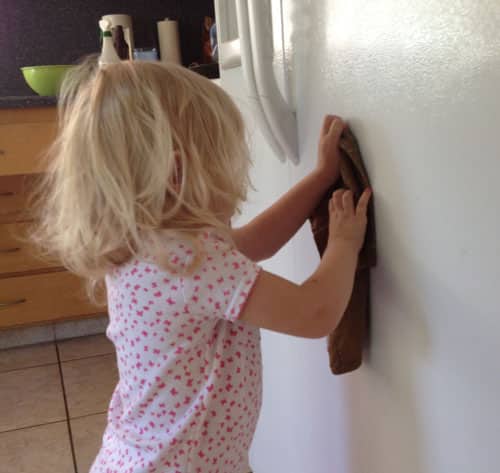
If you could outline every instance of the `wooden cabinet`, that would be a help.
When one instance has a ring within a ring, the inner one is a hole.
[[[4,277],[14,276],[18,273],[35,272],[44,272],[50,269],[59,268],[61,265],[56,262],[40,258],[37,251],[28,238],[29,223],[14,223],[10,224],[0,224],[0,277]]]
[[[87,299],[84,288],[84,281],[66,271],[56,262],[45,261],[40,259],[32,245],[25,237],[29,226],[28,195],[39,173],[43,171],[43,155],[54,139],[57,127],[55,107],[30,109],[0,109],[0,329],[9,327],[50,322],[59,320],[89,316],[105,312],[105,309],[94,306]]]
[[[24,175],[0,176],[0,224],[21,221],[29,219],[27,204],[29,190],[31,189],[38,174],[28,174]]]
[[[0,176],[31,174],[43,171],[41,158],[55,138],[57,129],[56,118],[56,111],[54,107],[49,108],[16,110],[0,110]]]
[[[55,123],[23,123],[11,125],[0,125],[0,175],[14,175],[34,173],[42,170],[40,163],[43,152],[48,148],[55,138],[56,128]]]
[[[102,311],[87,300],[81,279],[66,271],[62,270],[54,272],[0,279],[0,326],[4,327],[34,323],[40,323],[98,313]]]

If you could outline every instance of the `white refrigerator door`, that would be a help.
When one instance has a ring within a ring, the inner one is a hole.
[[[499,355],[500,221],[498,216],[500,161],[500,93],[500,3],[496,0],[463,0],[459,2],[436,0],[304,0],[282,0],[290,12],[301,156],[300,165],[285,167],[267,156],[264,144],[255,145],[257,190],[246,216],[262,207],[314,166],[318,130],[324,113],[336,113],[347,119],[358,138],[375,191],[379,263],[373,274],[372,336],[363,368],[352,374],[336,378],[327,371],[324,341],[314,342],[268,334],[263,337],[264,367],[264,406],[251,453],[252,465],[256,473],[286,472],[291,473],[493,473],[500,467]],[[300,281],[317,262],[308,231],[304,229],[286,250],[277,270]]]
[[[275,385],[264,386],[266,409],[260,422],[267,427],[255,438],[253,454],[255,472],[320,473],[492,473],[500,466],[500,374],[499,363],[500,329],[500,220],[499,215],[500,177],[500,2],[496,0],[462,0],[458,2],[435,0],[319,0],[303,1],[285,0],[291,9],[301,158],[300,166],[291,168],[293,182],[313,166],[318,127],[325,112],[345,116],[359,140],[375,192],[379,261],[372,280],[372,336],[363,367],[353,374],[336,378],[326,372],[318,346],[290,338],[278,348],[289,353],[268,371],[268,381],[279,380],[279,396],[275,395]],[[312,257],[305,232],[292,242],[296,278],[310,267]],[[288,445],[288,454],[280,446],[284,440]]]

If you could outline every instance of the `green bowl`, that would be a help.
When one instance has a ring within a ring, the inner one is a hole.
[[[64,76],[74,66],[68,65],[46,65],[42,66],[28,66],[20,68],[23,74],[25,80],[32,90],[42,96],[53,96],[57,95]]]

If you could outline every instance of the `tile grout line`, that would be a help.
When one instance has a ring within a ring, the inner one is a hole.
[[[117,352],[111,351],[107,353],[100,353],[93,355],[81,356],[77,358],[60,359],[59,353],[57,353],[57,360],[49,363],[44,363],[40,365],[26,366],[22,366],[19,368],[15,368],[4,370],[0,370],[0,374],[7,373],[11,373],[15,371],[28,370],[32,368],[41,368],[45,366],[49,366],[56,365],[60,363],[66,363],[70,361],[76,361],[85,360],[89,358],[97,358],[100,356],[113,355]],[[57,343],[54,343],[56,348],[56,352],[58,351],[58,347]]]
[[[56,351],[60,376],[60,379],[62,390],[66,415],[66,419],[69,436],[70,445],[73,463],[75,473],[78,473],[78,469],[76,461],[76,457],[71,426],[69,411],[66,394],[63,375],[62,366],[60,358],[59,348],[56,342]]]
[[[0,375],[5,373],[9,373],[24,370],[43,367],[48,366],[56,365],[60,363],[64,363],[86,359],[95,358],[108,355],[113,355],[115,352],[106,353],[84,356],[76,358],[63,359],[65,360],[58,359],[57,361],[30,366],[26,366],[22,367],[9,369],[5,370],[0,370]],[[56,352],[57,350],[57,343],[56,346]]]
[[[42,427],[47,425],[51,425],[59,423],[64,423],[66,419],[61,419],[59,420],[51,421],[40,424],[37,424],[29,425],[21,427],[0,431],[0,436],[4,434],[10,433],[22,430],[25,430],[33,428]]]
[[[34,368],[38,368],[43,367],[57,365],[59,361],[53,361],[55,362],[46,363],[37,365],[20,367],[19,368],[15,368],[4,370],[0,370],[0,375],[7,373],[10,373],[18,371],[26,370]]]
[[[51,425],[59,423],[65,423],[67,419],[60,419],[56,420],[47,422],[39,424],[32,424],[12,429],[4,430],[0,431],[0,436],[4,434],[15,432],[17,431],[46,426],[47,425]],[[72,417],[71,420],[79,420],[85,418],[94,416],[107,414],[107,411],[99,412]]]
[[[98,412],[86,414],[81,415],[72,417],[71,420],[78,420],[80,419],[89,417],[99,415],[107,414],[107,410],[99,412]]]
[[[96,358],[104,356],[113,355],[115,355],[116,352],[110,352],[108,353],[96,354],[85,356],[80,357],[76,358],[72,358],[61,360],[60,359],[60,363],[65,363],[69,362],[78,361],[86,359]]]

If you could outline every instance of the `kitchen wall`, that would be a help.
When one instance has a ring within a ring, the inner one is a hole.
[[[46,0],[42,1],[22,0],[0,0],[0,96],[20,96],[31,95],[35,93],[25,84],[19,66],[51,64],[70,64],[87,54],[100,50],[98,20],[105,14],[122,13],[131,15],[133,19],[135,47],[150,47],[156,44],[156,21],[169,17],[179,20],[179,30],[183,63],[187,65],[201,60],[201,27],[204,15],[214,16],[213,0],[150,0],[146,2],[131,0],[120,1],[114,0]]]
[[[500,4],[495,0],[444,2],[437,0],[387,0],[372,2],[360,0],[285,1],[295,58],[294,71],[301,149],[301,165],[280,164],[263,143],[255,145],[253,181],[257,189],[245,211],[245,218],[250,218],[314,166],[319,127],[324,113],[336,113],[346,118],[358,136],[375,191],[379,254],[379,264],[373,274],[373,310],[371,339],[362,369],[338,378],[329,373],[325,340],[304,340],[263,331],[264,404],[251,456],[255,473],[495,473],[500,469],[500,384],[499,355],[500,311],[497,298],[500,287],[500,222],[498,216],[500,161],[500,94]],[[309,276],[319,262],[307,224],[283,252],[264,266],[299,282]]]

